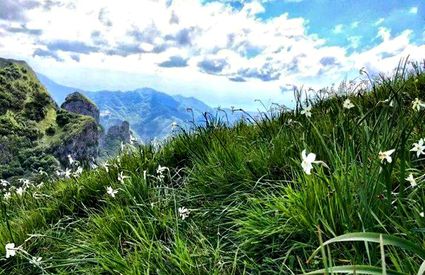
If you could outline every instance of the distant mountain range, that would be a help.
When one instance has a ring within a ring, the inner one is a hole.
[[[155,139],[161,139],[166,137],[172,133],[172,128],[171,126],[174,122],[183,127],[190,127],[194,122],[198,124],[204,122],[203,113],[206,112],[215,116],[220,116],[223,121],[227,123],[232,124],[242,118],[243,114],[239,112],[232,113],[230,109],[224,110],[227,114],[227,116],[222,112],[209,106],[203,102],[193,97],[185,97],[180,95],[172,96],[162,92],[149,88],[143,88],[132,91],[84,91],[80,89],[61,85],[51,80],[47,77],[41,74],[37,74],[40,81],[46,88],[57,103],[61,104],[68,94],[78,91],[85,95],[97,105],[101,112],[100,119],[101,125],[106,129],[123,121],[128,121],[132,130],[136,135],[137,138],[145,142]]]

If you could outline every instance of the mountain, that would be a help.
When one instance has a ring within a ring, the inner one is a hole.
[[[57,83],[51,80],[43,74],[37,73],[37,77],[39,80],[49,92],[51,96],[55,101],[58,104],[62,104],[65,100],[66,97],[70,94],[76,91],[80,91],[80,89],[65,86],[57,84]]]
[[[97,148],[99,135],[98,130],[98,125],[92,117],[72,113],[58,107],[47,91],[38,80],[34,72],[25,62],[0,58],[0,178],[9,178],[13,176],[21,176],[41,170],[48,171],[57,169],[68,164],[68,154],[79,161],[88,161],[97,156]]]
[[[52,96],[59,104],[68,94],[78,90],[93,101],[97,105],[100,110],[100,123],[106,130],[124,121],[128,121],[132,130],[137,138],[145,142],[155,139],[162,139],[172,134],[172,129],[171,125],[176,122],[180,127],[189,128],[194,124],[192,123],[201,124],[205,121],[203,114],[208,112],[213,117],[220,116],[223,121],[227,123],[232,124],[242,118],[242,114],[232,114],[231,110],[225,109],[227,116],[222,112],[209,106],[203,102],[193,97],[185,97],[180,95],[172,96],[162,92],[149,88],[143,88],[130,91],[98,91],[94,92],[86,91],[77,88],[67,87],[56,83],[45,76],[38,74],[40,80],[46,87],[52,95]]]

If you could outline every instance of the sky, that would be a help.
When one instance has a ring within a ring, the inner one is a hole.
[[[195,97],[214,107],[225,107],[234,106],[252,110],[258,107],[257,98],[266,103],[290,104],[294,87],[318,89],[358,77],[361,68],[372,74],[382,73],[389,74],[397,65],[401,59],[410,56],[411,60],[425,60],[425,0],[214,0],[0,0],[0,57],[25,60],[38,72],[61,84],[86,90],[131,90],[143,87],[150,87],[173,95],[178,94]]]

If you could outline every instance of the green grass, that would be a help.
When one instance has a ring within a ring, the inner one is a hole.
[[[415,97],[425,101],[425,77],[423,64],[411,68],[402,67],[390,78],[375,79],[369,91],[343,88],[335,95],[322,99],[317,97],[306,99],[299,96],[295,111],[265,112],[261,121],[242,123],[230,128],[216,120],[209,121],[207,126],[190,133],[183,131],[160,146],[144,146],[126,151],[110,164],[108,171],[101,167],[96,170],[84,172],[81,177],[47,183],[41,188],[29,188],[22,196],[14,195],[8,200],[2,200],[2,222],[0,226],[0,253],[5,254],[5,244],[12,242],[23,247],[15,257],[0,260],[2,274],[240,274],[361,273],[416,274],[425,258],[425,219],[420,213],[425,211],[424,188],[425,158],[409,151],[418,140],[425,137],[425,110],[416,111],[411,107]],[[327,165],[313,164],[312,175],[306,175],[301,166],[301,152],[306,149]],[[378,153],[395,148],[392,163],[381,163]],[[307,104],[313,106],[311,118],[301,115],[300,110]],[[418,183],[413,189],[405,179],[412,172]],[[179,215],[179,207],[190,209],[189,217],[183,220]],[[43,257],[38,267],[28,263],[31,256]],[[108,185],[119,191],[114,199],[105,192]],[[343,102],[348,96],[355,107],[351,109],[343,109]],[[167,167],[163,178],[159,177],[156,170],[159,165]],[[128,177],[121,184],[117,177],[121,173]]]

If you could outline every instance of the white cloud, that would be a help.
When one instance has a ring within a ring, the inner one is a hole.
[[[413,14],[417,14],[418,12],[418,7],[413,7],[409,9],[409,13]]]
[[[168,92],[197,97],[213,105],[235,105],[244,107],[252,106],[254,98],[266,99],[271,98],[277,101],[287,100],[288,94],[282,95],[280,88],[283,84],[311,86],[316,89],[342,80],[348,75],[364,66],[376,69],[395,67],[401,54],[418,53],[423,47],[411,45],[409,30],[393,38],[389,29],[379,28],[378,37],[382,42],[367,51],[359,51],[359,36],[349,37],[350,47],[358,52],[350,55],[344,47],[328,46],[326,40],[308,32],[308,22],[302,18],[292,18],[287,14],[268,19],[259,19],[257,15],[264,12],[263,1],[256,0],[245,3],[244,7],[238,10],[223,2],[202,3],[198,0],[141,0],[137,1],[129,0],[77,0],[60,2],[48,10],[41,6],[25,11],[25,28],[43,31],[40,35],[7,31],[5,26],[19,27],[22,23],[0,20],[0,56],[26,59],[39,71],[65,84],[91,90],[104,89],[131,89],[148,86]],[[341,24],[334,27],[334,33],[342,33],[345,27]],[[359,23],[354,21],[349,27],[356,28]],[[379,19],[378,26],[385,19]]]
[[[377,26],[382,24],[385,20],[384,18],[380,18],[376,21],[375,21],[374,25]]]
[[[344,26],[341,24],[339,24],[335,26],[332,31],[334,32],[332,33],[338,34],[342,33]]]

